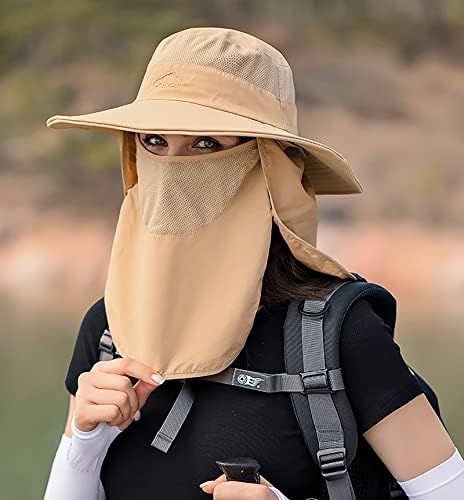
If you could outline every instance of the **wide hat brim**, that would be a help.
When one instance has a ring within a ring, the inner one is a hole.
[[[148,133],[198,135],[231,135],[259,137],[291,142],[300,146],[309,153],[305,161],[305,172],[310,178],[316,194],[353,194],[363,192],[363,188],[345,158],[333,149],[319,142],[293,134],[283,129],[237,114],[186,101],[159,99],[140,99],[124,105],[87,114],[70,116],[56,115],[49,118],[46,123],[48,127],[57,129],[70,128],[97,129],[108,132],[126,131]]]

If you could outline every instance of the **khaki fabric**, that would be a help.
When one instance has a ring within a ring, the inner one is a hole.
[[[275,48],[253,36],[236,30],[212,27],[187,29],[164,38],[156,48],[147,68],[135,100],[131,103],[85,115],[51,117],[46,124],[53,128],[75,127],[110,132],[119,138],[124,196],[114,239],[105,288],[105,303],[110,330],[119,353],[145,363],[169,379],[200,377],[220,372],[232,363],[242,349],[251,330],[260,301],[263,278],[267,263],[273,219],[296,259],[315,270],[345,279],[356,279],[341,263],[317,248],[317,230],[319,215],[316,195],[361,193],[362,187],[345,159],[330,147],[298,135],[296,106],[292,72],[285,58]],[[159,156],[147,151],[139,139],[138,132],[164,134],[252,136],[251,140],[228,149],[192,156]]]
[[[146,151],[137,143],[138,170],[142,172],[137,183],[129,189],[123,202],[113,244],[105,292],[105,304],[109,325],[116,347],[122,355],[134,358],[150,366],[168,379],[193,377],[217,373],[227,367],[240,352],[251,329],[260,299],[262,279],[265,270],[270,243],[272,217],[264,175],[259,163],[259,154],[255,140],[226,150],[190,157],[157,157]],[[163,198],[170,175],[177,176],[188,204],[198,196],[196,183],[185,183],[188,168],[202,172],[204,202],[194,205],[183,216],[189,223],[173,220],[172,215],[184,203],[179,197]],[[232,186],[229,181],[219,182],[216,170],[225,166],[226,161],[229,166],[242,161],[241,180]],[[158,211],[156,200],[166,201],[162,211]],[[145,174],[148,169],[159,170],[156,174]],[[151,219],[152,212],[160,216]],[[143,210],[149,215],[144,220]],[[183,165],[178,169],[179,159]],[[173,211],[166,210],[172,205]]]
[[[351,274],[336,261],[315,248],[318,219],[318,207],[312,186],[306,182],[306,189],[302,185],[303,163],[298,152],[270,139],[255,139],[222,151],[194,156],[159,156],[147,151],[137,137],[135,141],[137,182],[128,189],[122,206],[114,241],[105,292],[105,302],[109,324],[116,347],[121,354],[138,360],[152,367],[168,379],[204,376],[220,372],[232,363],[242,349],[252,326],[260,301],[263,277],[267,262],[273,218],[296,258],[314,269],[350,279]]]

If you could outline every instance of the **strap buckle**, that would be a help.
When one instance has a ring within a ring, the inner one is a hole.
[[[113,349],[112,351],[113,343],[112,338],[110,333],[106,329],[100,338],[99,347],[99,349],[109,354],[113,354]]]
[[[346,456],[346,450],[345,446],[340,448],[330,448],[317,451],[317,457],[318,463],[322,476],[327,480],[335,479],[340,477],[347,473]]]
[[[310,394],[314,393],[323,394],[332,394],[335,392],[332,387],[330,381],[328,374],[328,369],[321,369],[323,370],[318,370],[300,373],[304,389],[302,394]]]
[[[305,300],[304,299],[299,303],[298,308],[297,308],[301,315],[314,318],[319,318],[323,317],[326,313],[330,306],[330,302],[328,301],[325,302],[322,309],[319,311],[310,312],[312,311],[306,311],[304,308],[305,304]]]

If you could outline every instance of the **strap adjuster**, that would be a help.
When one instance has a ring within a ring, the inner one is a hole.
[[[335,392],[332,387],[330,381],[328,374],[328,369],[322,369],[313,371],[300,373],[304,389],[303,394],[321,393],[326,394],[331,394]]]
[[[305,305],[305,300],[301,300],[298,306],[298,311],[299,311],[301,315],[314,318],[322,318],[326,313],[330,306],[330,302],[328,301],[325,302],[322,309],[318,311],[310,312],[312,311],[307,311],[304,309]]]
[[[113,354],[113,349],[112,351],[113,343],[112,338],[110,334],[109,334],[107,330],[106,329],[100,338],[99,347],[99,349],[109,354]]]
[[[330,448],[317,451],[317,457],[318,463],[322,476],[327,480],[335,479],[340,477],[347,473],[346,456],[346,450],[345,446],[340,448]]]

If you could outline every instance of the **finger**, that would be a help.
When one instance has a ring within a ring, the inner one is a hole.
[[[265,484],[258,484],[235,481],[227,481],[225,482],[221,482],[214,487],[213,494],[213,500],[235,500],[239,499],[248,500],[252,500],[269,498],[269,493],[271,493],[273,497],[275,496]]]
[[[214,480],[205,481],[199,485],[200,487],[205,493],[212,494],[215,487],[218,484],[226,481],[226,477],[225,474],[223,474]]]
[[[91,371],[105,372],[123,375],[128,375],[144,381],[149,384],[156,386],[159,386],[160,380],[156,381],[156,378],[160,379],[164,381],[163,377],[149,367],[131,358],[125,357],[127,358],[118,358],[107,361],[100,361],[94,364]],[[150,377],[155,376],[155,380]]]
[[[131,381],[128,377],[111,373],[97,372],[89,372],[81,374],[79,378],[79,386],[86,389],[86,392],[93,388],[115,390],[127,393],[129,399],[131,415],[134,416],[135,412],[140,408],[138,398]]]
[[[122,424],[125,420],[122,415],[118,407],[114,405],[100,405],[88,404],[85,410],[86,416],[86,421],[93,424],[97,424],[101,422],[105,422],[111,425],[116,426]],[[76,419],[76,426],[80,428],[78,424]],[[84,431],[86,429],[80,429]]]
[[[126,393],[129,401],[131,417],[133,418],[135,414],[140,407],[138,397],[130,379],[126,376],[109,373],[105,373],[98,373],[98,378],[95,379],[95,386],[101,389],[107,388],[116,390]],[[111,383],[111,386],[106,385]]]
[[[135,404],[136,406],[133,412],[130,403],[130,398],[127,392],[123,391],[108,389],[102,389],[94,387],[90,387],[87,392],[87,401],[92,404],[101,405],[117,405],[125,421],[126,420],[130,419],[137,410],[137,400]]]
[[[216,492],[215,488],[221,483],[227,482],[228,484],[233,483],[238,483],[235,481],[227,481],[224,474],[214,480],[206,481],[199,486],[205,493],[212,494]],[[260,476],[260,484],[265,485],[263,486],[269,487],[273,486],[269,481],[262,476]],[[239,492],[235,491],[235,494],[237,494],[237,498],[239,497],[238,494]],[[234,498],[233,496],[230,498]],[[227,489],[226,492],[227,494]]]
[[[139,380],[134,386],[133,388],[138,400],[139,408],[142,408],[146,402],[149,396],[160,384],[154,386],[151,384],[149,384],[142,380]]]
[[[134,420],[135,419],[131,418],[125,421],[120,424],[118,424],[118,428],[122,431],[129,427]]]

